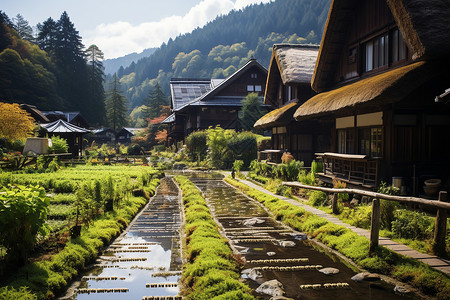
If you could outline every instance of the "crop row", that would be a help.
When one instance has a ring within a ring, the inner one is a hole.
[[[250,288],[239,280],[240,275],[238,262],[233,259],[232,252],[226,239],[221,236],[218,230],[218,226],[213,219],[210,211],[201,193],[190,180],[183,176],[174,177],[180,186],[183,193],[183,200],[185,212],[185,242],[184,248],[185,256],[187,261],[182,276],[182,281],[187,299],[194,299],[198,300],[207,299],[242,299],[255,299],[250,293]]]
[[[442,299],[447,299],[450,294],[450,278],[442,273],[435,270],[421,262],[403,256],[383,247],[379,247],[376,253],[369,255],[369,239],[358,235],[349,229],[343,226],[334,224],[303,209],[286,202],[276,197],[266,194],[229,177],[224,180],[238,188],[246,195],[262,203],[280,220],[296,230],[304,232],[317,239],[321,242],[343,254],[347,257],[351,259],[361,267],[370,271],[387,275],[409,284],[417,288],[426,294]]]

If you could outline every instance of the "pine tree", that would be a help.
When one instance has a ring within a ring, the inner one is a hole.
[[[111,83],[111,87],[108,93],[105,104],[107,121],[108,125],[115,131],[120,128],[126,125],[126,115],[127,111],[126,104],[127,99],[122,93],[120,89],[120,83],[116,73],[115,73],[113,77],[113,81]]]
[[[145,102],[146,107],[144,110],[144,118],[147,119],[152,119],[161,115],[163,109],[161,106],[169,105],[168,100],[168,99],[164,94],[159,84],[157,82],[155,86],[150,92],[149,95],[146,100],[146,104]]]
[[[33,31],[27,20],[24,19],[22,15],[18,14],[17,14],[15,18],[12,19],[14,28],[22,39],[26,40],[30,42],[34,42]]]
[[[45,51],[51,56],[53,55],[56,48],[58,31],[57,24],[52,18],[49,18],[41,24],[37,24],[38,32],[37,39],[37,43],[40,48]]]
[[[105,94],[103,86],[104,74],[104,70],[103,63],[104,55],[102,51],[95,45],[91,45],[86,51],[87,58],[88,60],[87,65],[87,69],[88,81],[89,87],[88,96],[90,100],[90,111],[95,113],[96,123],[101,124],[105,117]]]

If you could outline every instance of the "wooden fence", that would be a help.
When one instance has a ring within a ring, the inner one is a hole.
[[[379,193],[356,189],[340,188],[327,188],[316,186],[305,185],[297,182],[283,182],[282,184],[290,187],[320,191],[333,194],[332,207],[333,214],[338,214],[338,210],[337,206],[339,193],[356,194],[373,198],[372,207],[372,213],[370,233],[370,244],[369,251],[374,251],[378,246],[380,223],[380,199],[395,201],[403,203],[425,205],[431,207],[437,208],[433,245],[433,249],[436,254],[445,254],[446,250],[446,240],[447,212],[450,208],[450,203],[447,202],[447,192],[442,190],[439,194],[439,200],[431,200],[420,198],[388,195]]]

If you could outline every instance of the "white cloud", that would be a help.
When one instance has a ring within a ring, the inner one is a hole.
[[[233,9],[240,9],[252,3],[269,2],[270,0],[204,0],[190,9],[186,15],[182,16],[173,16],[167,17],[155,22],[147,22],[134,26],[127,22],[118,22],[107,24],[100,24],[92,31],[87,33],[83,44],[88,46],[95,43],[104,53],[106,58],[118,57],[133,52],[140,52],[147,48],[159,46],[170,38],[174,38],[180,34],[189,32],[196,28],[204,25],[209,21],[211,21],[218,15],[227,13]]]

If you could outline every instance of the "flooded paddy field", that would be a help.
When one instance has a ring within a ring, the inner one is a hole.
[[[180,230],[182,223],[182,219],[180,211],[180,202],[177,187],[171,178],[166,177],[162,179],[155,195],[149,203],[134,220],[125,232],[113,242],[99,259],[94,267],[84,274],[78,287],[74,289],[75,293],[71,296],[65,298],[81,300],[88,299],[151,299],[158,297],[165,296],[169,299],[178,299],[179,288],[178,281],[181,275],[181,251]]]
[[[274,219],[260,203],[245,196],[240,192],[220,179],[217,175],[210,176],[206,173],[201,175],[191,174],[191,179],[204,194],[215,217],[222,227],[224,235],[229,239],[232,245],[241,255],[246,260],[242,276],[252,289],[256,290],[255,296],[265,300],[273,297],[265,293],[269,292],[273,295],[285,293],[286,297],[297,299],[413,299],[413,296],[406,296],[394,293],[394,286],[376,278],[369,277],[361,281],[351,280],[358,272],[349,264],[334,254],[308,239],[306,235],[295,231]],[[261,284],[270,282],[266,287]]]

